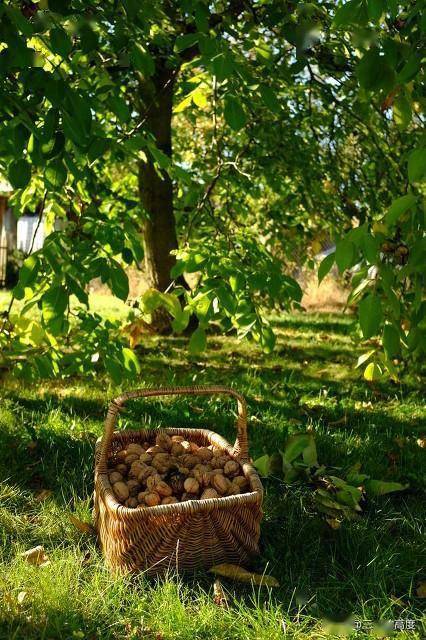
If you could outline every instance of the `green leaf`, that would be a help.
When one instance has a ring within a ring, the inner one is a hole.
[[[25,188],[30,181],[31,177],[31,166],[25,159],[21,159],[10,163],[8,170],[8,178],[12,186],[16,189]]]
[[[150,76],[154,74],[155,70],[155,66],[154,61],[152,57],[142,46],[135,42],[131,49],[130,56],[132,63],[135,68],[141,72],[146,76]]]
[[[395,123],[401,128],[403,129],[407,128],[411,121],[412,117],[412,110],[411,101],[409,101],[405,95],[401,94],[394,100],[393,109],[393,115]]]
[[[373,349],[359,356],[355,368],[357,368],[361,366],[367,362],[375,353],[376,351]]]
[[[123,377],[122,373],[122,369],[119,362],[114,358],[109,357],[106,353],[105,360],[104,364],[107,371],[112,379],[114,383],[118,384],[122,382]]]
[[[24,287],[30,286],[34,281],[36,279],[40,264],[39,260],[36,254],[33,254],[26,258],[19,272],[19,286]]]
[[[224,116],[227,123],[234,131],[238,131],[244,127],[247,121],[246,115],[244,110],[241,104],[237,98],[233,96],[228,94],[225,98]]]
[[[189,310],[185,309],[180,313],[176,315],[172,322],[172,328],[175,333],[181,333],[187,328],[189,321],[191,315]]]
[[[359,321],[364,338],[367,339],[377,334],[379,330],[382,319],[382,311],[380,298],[374,294],[369,294],[360,302],[358,310],[359,316]]]
[[[303,461],[308,467],[317,466],[318,462],[316,444],[313,435],[309,434],[310,436],[308,445],[303,449],[302,455]]]
[[[367,479],[364,484],[366,492],[369,496],[380,496],[385,495],[389,493],[402,491],[408,488],[410,484],[403,484],[395,482],[387,482],[379,480],[371,479]]]
[[[43,319],[46,324],[51,326],[52,322],[62,317],[67,307],[68,301],[68,297],[66,289],[61,285],[57,285],[50,288],[41,298]]]
[[[129,284],[128,277],[126,273],[121,266],[121,265],[112,259],[111,264],[110,273],[110,277],[111,289],[114,295],[123,300],[126,301],[128,297],[129,293]]]
[[[199,37],[199,33],[191,33],[183,35],[177,37],[175,43],[175,48],[174,46],[175,51],[180,52],[193,46],[198,43]]]
[[[343,239],[337,242],[335,254],[335,260],[338,267],[340,273],[341,273],[354,264],[355,254],[355,247],[353,243],[345,239]]]
[[[364,378],[368,381],[370,382],[378,380],[382,377],[382,370],[378,364],[374,362],[370,362],[367,366],[364,372]]]
[[[367,0],[367,10],[369,19],[374,22],[380,19],[380,18],[386,9],[386,0]]]
[[[115,95],[111,95],[108,100],[108,104],[111,109],[120,121],[120,122],[125,123],[129,121],[131,115],[130,110],[125,100],[121,96]]]
[[[360,84],[366,91],[373,91],[383,89],[390,89],[393,85],[395,78],[395,73],[388,65],[384,56],[381,56],[377,48],[371,48],[366,53],[358,64],[356,72]]]
[[[414,150],[410,155],[408,161],[408,174],[409,180],[412,184],[417,183],[423,182],[426,177],[426,148],[420,148]]]
[[[383,345],[387,355],[390,358],[396,357],[400,352],[400,336],[398,330],[394,326],[390,324],[386,324],[383,331]]]
[[[283,455],[283,461],[287,463],[291,463],[303,453],[304,449],[310,446],[312,442],[313,436],[310,434],[303,433],[291,436],[287,441]]]
[[[318,279],[319,285],[325,277],[330,271],[333,266],[335,259],[335,252],[334,252],[332,253],[331,253],[323,259],[319,267],[318,272]]]
[[[338,8],[335,14],[333,22],[334,26],[337,27],[344,26],[352,24],[356,24],[360,9],[361,5],[360,0],[350,0],[342,6]]]
[[[67,178],[67,170],[65,166],[62,161],[58,159],[51,162],[46,167],[44,176],[45,178],[46,186],[57,191],[61,189],[65,183]]]
[[[63,58],[67,58],[70,53],[72,49],[72,43],[68,35],[64,29],[58,27],[54,28],[50,31],[50,38],[51,50],[55,53],[60,54]]]
[[[267,453],[253,462],[253,465],[262,477],[268,477],[270,474],[270,457]]]
[[[410,193],[394,200],[385,217],[385,221],[390,227],[396,224],[400,216],[416,204],[416,196]]]
[[[281,112],[281,106],[279,101],[273,89],[266,85],[260,85],[260,92],[262,99],[264,103],[271,112],[278,114]]]
[[[205,350],[207,342],[205,330],[201,327],[198,327],[192,334],[189,343],[189,351],[191,355],[196,355],[200,353]]]
[[[133,374],[139,374],[141,369],[140,368],[140,364],[138,359],[135,353],[129,348],[123,346],[122,353],[124,364],[126,370]]]

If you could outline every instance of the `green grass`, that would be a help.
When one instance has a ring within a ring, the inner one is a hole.
[[[185,338],[148,338],[140,352],[143,374],[133,385],[221,384],[232,385],[245,394],[249,402],[251,450],[253,458],[281,447],[289,434],[308,427],[315,430],[320,462],[342,468],[360,461],[365,472],[377,478],[411,483],[409,491],[371,500],[359,521],[345,522],[339,530],[332,530],[314,508],[311,488],[301,485],[285,486],[275,479],[267,482],[260,556],[253,568],[276,575],[282,586],[272,592],[222,582],[230,601],[229,611],[219,608],[213,603],[212,578],[205,574],[160,579],[112,577],[105,568],[95,540],[72,526],[68,515],[90,520],[93,485],[93,447],[100,434],[107,401],[122,390],[103,379],[43,383],[35,388],[6,378],[1,392],[0,421],[0,639],[117,638],[273,640],[284,637],[314,640],[330,637],[326,620],[345,620],[352,616],[373,621],[415,618],[418,631],[398,633],[398,638],[421,639],[422,601],[416,595],[416,586],[424,575],[426,555],[424,532],[426,505],[424,498],[425,451],[415,441],[425,433],[425,412],[419,380],[408,380],[405,385],[367,386],[353,368],[356,349],[351,336],[351,318],[332,314],[276,318],[279,335],[276,351],[268,356],[231,338],[212,336],[207,354],[197,360],[187,355]],[[122,424],[137,425],[143,419],[155,425],[165,422],[175,426],[207,426],[233,439],[233,406],[221,400],[179,399],[133,403]],[[52,561],[48,567],[32,567],[18,554],[41,543]],[[34,499],[40,489],[51,489],[52,495],[41,504]],[[356,633],[357,638],[373,637],[370,632]]]

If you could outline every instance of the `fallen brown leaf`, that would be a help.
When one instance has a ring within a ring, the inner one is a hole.
[[[267,575],[252,573],[237,565],[224,563],[215,566],[210,569],[210,572],[214,574],[237,581],[248,583],[253,583],[260,586],[279,587],[279,582],[274,577]]]
[[[341,521],[336,518],[326,518],[326,521],[329,526],[333,529],[335,530],[340,528],[341,526]]]
[[[50,560],[46,554],[43,546],[39,545],[22,553],[21,556],[23,558],[28,562],[33,565],[43,567],[41,566],[46,566],[50,564]]]
[[[228,608],[229,606],[228,600],[223,589],[219,579],[215,579],[214,586],[213,588],[214,592],[214,596],[213,600],[216,605],[223,608]]]
[[[69,518],[70,522],[80,531],[83,533],[91,533],[93,532],[93,528],[91,524],[87,522],[82,521],[70,513]]]
[[[422,598],[422,599],[426,598],[426,581],[421,581],[418,585],[416,591],[417,597]]]

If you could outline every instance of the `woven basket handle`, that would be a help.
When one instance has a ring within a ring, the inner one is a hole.
[[[106,463],[107,456],[113,432],[115,428],[118,414],[121,408],[128,400],[145,397],[172,395],[212,395],[223,394],[232,396],[237,400],[238,412],[238,416],[236,425],[237,435],[234,447],[234,454],[244,461],[248,459],[247,413],[247,409],[245,399],[237,392],[232,389],[221,386],[198,386],[194,387],[181,387],[163,388],[141,389],[128,392],[118,397],[114,400],[110,404],[105,422],[104,435],[102,441],[100,455],[100,459]]]

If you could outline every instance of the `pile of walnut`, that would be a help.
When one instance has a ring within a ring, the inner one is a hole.
[[[213,445],[200,446],[177,435],[171,437],[166,434],[158,434],[155,445],[145,442],[141,444],[133,443],[128,444],[125,449],[117,452],[108,472],[113,491],[118,501],[127,507],[134,508],[141,506],[154,506],[200,499],[209,499],[239,494],[249,490],[249,484],[243,473],[241,465],[221,449]]]

